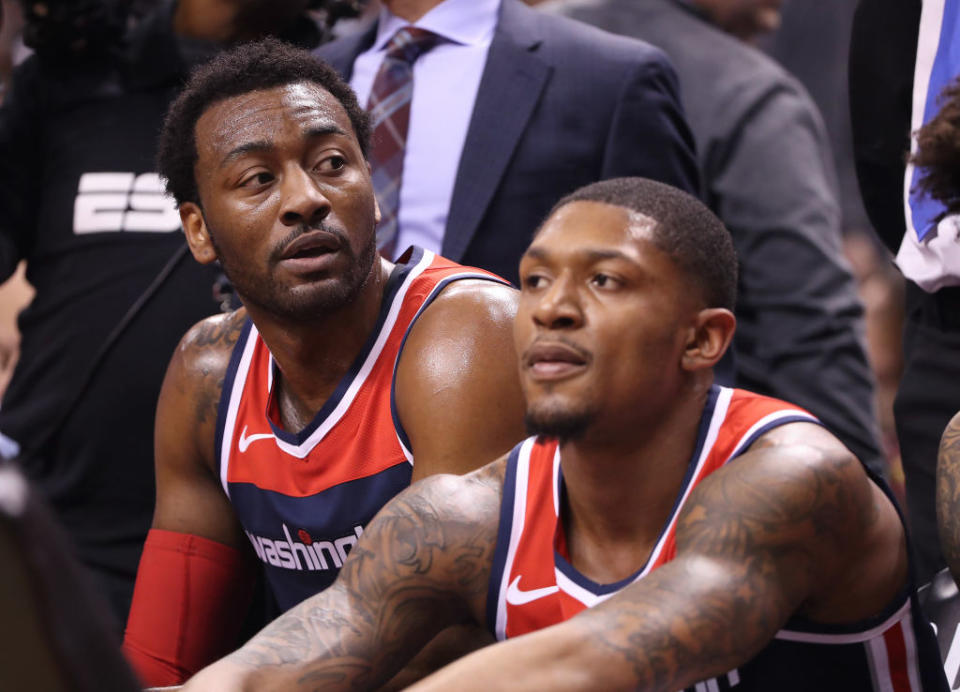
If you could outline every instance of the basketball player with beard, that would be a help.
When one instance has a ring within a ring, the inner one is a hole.
[[[195,74],[168,113],[160,140],[159,168],[176,200],[192,255],[203,265],[219,261],[245,306],[234,313],[203,320],[184,337],[168,369],[158,405],[156,425],[157,508],[140,566],[124,648],[146,683],[173,684],[232,648],[249,599],[255,562],[261,563],[277,605],[284,611],[330,584],[372,515],[412,481],[438,472],[464,473],[505,452],[523,436],[522,403],[510,333],[517,293],[499,278],[414,247],[395,265],[376,252],[375,229],[379,218],[366,157],[370,126],[352,91],[325,65],[303,52],[269,40],[225,52]]]

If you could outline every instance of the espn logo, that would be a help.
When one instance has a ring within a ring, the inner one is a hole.
[[[131,172],[99,172],[82,174],[79,181],[74,211],[74,233],[78,235],[92,233],[128,231],[133,232],[173,232],[181,229],[180,217],[174,201],[166,194],[159,174],[152,172],[136,175]]]

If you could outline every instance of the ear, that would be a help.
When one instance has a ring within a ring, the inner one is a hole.
[[[194,258],[201,264],[210,264],[218,259],[205,222],[202,211],[198,205],[192,202],[185,202],[179,206],[179,212],[186,239]]]
[[[690,328],[681,363],[682,367],[688,371],[694,371],[712,368],[721,358],[731,343],[736,325],[736,319],[731,311],[724,308],[708,308],[698,311]]]

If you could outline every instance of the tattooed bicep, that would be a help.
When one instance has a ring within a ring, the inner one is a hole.
[[[869,484],[856,459],[848,454],[839,454],[812,447],[777,447],[750,451],[710,476],[695,489],[678,523],[677,550],[688,550],[742,561],[756,569],[792,573],[797,586],[801,587],[819,567],[821,554],[842,551],[849,540],[872,522],[876,511]]]
[[[238,340],[245,321],[245,311],[239,311],[226,315],[218,315],[203,320],[190,329],[181,341],[171,367],[176,373],[176,386],[185,403],[189,402],[199,425],[212,425],[216,419],[220,396],[231,353]]]
[[[341,572],[341,581],[360,596],[381,598],[396,591],[399,585],[422,587],[433,597],[440,598],[441,594],[468,601],[481,597],[485,593],[496,537],[500,495],[490,487],[488,479],[450,476],[432,476],[406,490],[387,504],[368,526]]]

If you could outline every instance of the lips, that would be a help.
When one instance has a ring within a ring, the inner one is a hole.
[[[341,247],[341,239],[336,235],[327,231],[317,230],[300,235],[284,248],[280,256],[280,260],[304,259],[315,258],[325,254],[338,251]]]
[[[527,371],[536,379],[545,380],[561,379],[577,374],[586,368],[590,360],[589,353],[574,345],[566,342],[554,341],[539,341],[530,346],[523,355],[523,362]]]

